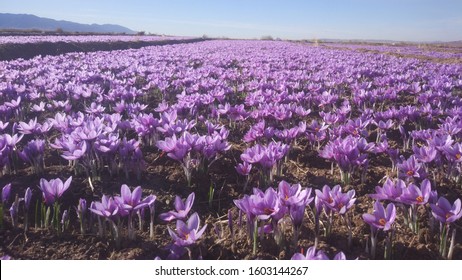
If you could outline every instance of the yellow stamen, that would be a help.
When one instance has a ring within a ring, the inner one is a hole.
[[[413,176],[414,175],[414,171],[410,170],[405,173],[409,176]]]
[[[381,226],[385,226],[386,222],[385,219],[381,218],[382,219],[378,219],[380,220],[378,221]]]
[[[425,199],[421,196],[418,196],[416,199],[417,202],[422,203],[424,200]]]

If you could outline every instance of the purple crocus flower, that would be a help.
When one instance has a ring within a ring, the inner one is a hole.
[[[337,212],[342,215],[346,213],[347,210],[351,208],[356,200],[355,195],[355,191],[351,190],[346,193],[342,193],[340,185],[336,185],[331,189],[329,186],[325,185],[322,190],[315,190],[317,196],[320,202],[321,202],[328,208],[335,212]]]
[[[411,184],[405,189],[404,189],[403,193],[400,198],[400,201],[404,203],[411,204],[425,204],[429,201],[431,190],[431,184],[429,180],[425,179],[421,184],[420,188],[415,185],[416,184]]]
[[[19,203],[20,201],[17,195],[16,198],[12,204],[9,210],[12,222],[13,227],[16,227],[18,222],[18,215]]]
[[[310,203],[314,199],[310,197],[312,189],[310,188],[306,189],[302,189],[300,184],[291,185],[284,180],[279,183],[278,188],[278,195],[284,205],[289,206],[302,204],[305,206]]]
[[[76,212],[79,219],[84,219],[85,214],[87,211],[87,201],[85,199],[81,198],[80,197],[79,202],[76,208]]]
[[[244,161],[244,162],[239,164],[236,166],[236,170],[239,174],[243,176],[247,176],[249,175],[252,168],[252,164],[247,163],[249,162]]]
[[[175,219],[177,219],[181,220],[185,219],[191,209],[194,202],[195,197],[195,193],[193,192],[187,197],[185,201],[184,201],[178,196],[175,197],[175,199],[174,206],[176,211],[170,211],[166,213],[159,214],[159,218],[165,221],[171,221]]]
[[[66,143],[66,149],[61,156],[62,157],[67,160],[71,161],[72,160],[77,160],[83,156],[86,152],[87,150],[87,146],[86,141],[81,141],[80,143],[70,142]]]
[[[63,230],[66,226],[66,225],[69,221],[69,214],[68,210],[64,210],[62,216],[61,223],[63,227]]]
[[[452,162],[462,162],[462,145],[461,143],[457,143],[452,146],[447,146],[443,148],[447,159]]]
[[[102,202],[94,202],[89,209],[91,211],[97,215],[107,218],[111,219],[117,216],[119,209],[118,205],[117,205],[112,197],[109,197],[105,195],[103,195],[101,201]]]
[[[40,179],[40,185],[39,187],[43,194],[43,197],[45,201],[45,203],[50,205],[54,203],[57,199],[59,199],[62,195],[70,186],[70,184],[72,180],[72,176],[71,176],[63,183],[61,179],[57,178],[58,179],[52,179],[49,181],[45,180],[44,178]]]
[[[9,183],[5,185],[2,189],[2,204],[5,204],[8,200],[10,195],[11,189],[11,183]]]
[[[322,250],[316,251],[316,249],[313,245],[312,247],[308,248],[305,256],[301,253],[296,253],[292,256],[291,260],[329,260],[329,259]]]
[[[285,213],[286,209],[282,205],[277,193],[274,189],[270,187],[264,193],[258,189],[254,188],[254,195],[250,196],[250,205],[255,215],[261,220],[266,220],[274,216],[281,216],[281,212]]]
[[[142,190],[140,186],[137,187],[131,192],[129,187],[124,183],[121,187],[121,196],[114,197],[114,200],[118,205],[120,209],[119,212],[120,214],[124,215],[148,206],[147,202],[141,200]]]
[[[334,256],[333,260],[346,260],[346,256],[345,255],[342,251],[338,253]]]
[[[173,240],[175,245],[182,246],[182,247],[190,245],[196,242],[202,235],[207,227],[205,224],[200,230],[200,221],[198,213],[193,213],[186,223],[181,220],[177,220],[176,227],[176,233],[168,226],[168,231]]]
[[[422,174],[422,165],[416,160],[415,156],[411,156],[410,158],[397,165],[398,169],[399,169],[400,177],[406,178],[410,178],[414,177],[416,178],[420,178]]]
[[[432,215],[438,220],[442,223],[448,223],[446,224],[452,223],[460,218],[461,218],[462,214],[461,205],[461,201],[462,200],[458,199],[451,205],[449,201],[445,198],[441,196],[436,204],[430,204],[430,206],[432,210]]]
[[[248,236],[251,237],[252,235],[252,231],[254,223],[256,217],[254,213],[253,214],[253,209],[250,203],[251,199],[251,196],[246,195],[245,194],[243,198],[234,200],[234,204],[240,209],[239,215],[240,213],[240,223],[242,218],[241,214],[243,211],[246,215],[247,221],[247,226]]]
[[[28,187],[25,192],[24,199],[26,211],[27,211],[27,208],[28,210],[31,202],[32,195],[32,191],[30,187]]]
[[[413,147],[413,150],[416,158],[420,161],[424,163],[429,163],[433,161],[436,158],[437,154],[437,150],[432,146],[425,146],[421,147]]]
[[[306,206],[305,204],[302,204],[298,205],[294,205],[290,206],[289,211],[290,217],[295,229],[300,229],[300,228],[302,224],[305,212]]]
[[[364,220],[367,224],[371,225],[372,228],[381,229],[385,231],[390,230],[393,223],[396,217],[396,208],[393,203],[389,203],[385,209],[383,205],[377,200],[374,204],[373,209],[374,209],[372,214],[367,213],[362,216]]]
[[[368,196],[376,200],[387,200],[399,202],[404,189],[406,188],[406,185],[404,181],[399,179],[394,182],[389,178],[387,178],[387,179],[383,185],[383,187],[378,186],[377,185],[375,189],[376,193],[375,194],[371,194]]]

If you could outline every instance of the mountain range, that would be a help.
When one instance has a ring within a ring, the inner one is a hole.
[[[56,20],[48,18],[39,17],[34,15],[26,14],[20,14],[0,13],[0,29],[29,30],[53,31],[60,30],[67,32],[80,32],[103,33],[117,33],[134,34],[136,32],[124,26],[111,24],[84,24],[62,20]]]

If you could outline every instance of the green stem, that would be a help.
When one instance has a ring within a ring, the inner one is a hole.
[[[35,207],[35,229],[38,229],[39,225],[39,217],[40,213],[39,208],[39,200],[37,200]]]
[[[256,255],[257,247],[258,228],[258,219],[256,218],[254,222],[254,226],[253,239],[253,253],[254,257]]]

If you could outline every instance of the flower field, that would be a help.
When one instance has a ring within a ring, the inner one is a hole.
[[[460,47],[427,51],[409,46],[403,48],[333,44],[319,45],[281,41],[206,40],[207,41],[110,51],[80,52],[5,61],[0,61],[0,186],[2,190],[0,255],[18,259],[462,259],[462,64]]]

